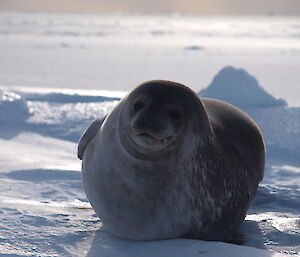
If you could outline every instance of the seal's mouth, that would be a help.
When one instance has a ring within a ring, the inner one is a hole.
[[[170,141],[171,140],[171,136],[162,138],[158,136],[156,136],[147,132],[140,132],[142,133],[137,133],[136,135],[140,140],[150,143],[166,143]]]
[[[132,129],[134,130],[128,131],[125,133],[120,133],[120,138],[123,145],[129,153],[139,159],[145,160],[154,161],[161,159],[165,159],[170,157],[169,153],[173,149],[169,147],[174,141],[174,135],[164,135],[159,132],[156,133],[143,130],[144,131],[139,131]]]

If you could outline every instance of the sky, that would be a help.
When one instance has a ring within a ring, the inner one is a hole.
[[[267,14],[284,15],[300,15],[300,0],[0,0],[0,11],[26,11],[59,12],[93,13],[166,13],[173,13],[175,12],[187,14],[212,14],[263,15]]]

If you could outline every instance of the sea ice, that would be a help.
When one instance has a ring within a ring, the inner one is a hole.
[[[266,92],[262,86],[258,82],[256,78],[243,69],[237,69],[231,66],[227,66],[222,69],[214,78],[210,85],[206,88],[200,91],[199,95],[203,97],[219,99],[230,103],[238,107],[242,108],[257,107],[255,108],[278,107],[282,107],[288,104],[281,98],[277,99]]]

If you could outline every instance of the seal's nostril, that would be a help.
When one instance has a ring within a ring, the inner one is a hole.
[[[133,108],[134,106],[134,109],[136,112],[144,108],[145,104],[143,102],[139,101],[138,101],[134,104]]]

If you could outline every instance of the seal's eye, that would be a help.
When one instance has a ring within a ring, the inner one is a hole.
[[[145,104],[143,102],[139,101],[138,101],[134,104],[133,108],[134,106],[134,109],[136,112],[144,108]]]
[[[181,119],[181,115],[179,111],[177,110],[169,110],[168,113],[169,117],[173,120],[178,121]]]

